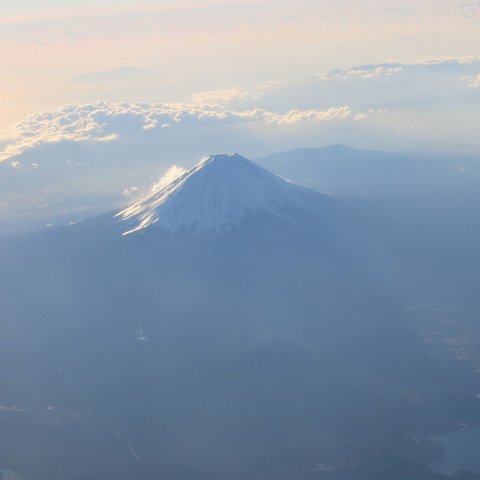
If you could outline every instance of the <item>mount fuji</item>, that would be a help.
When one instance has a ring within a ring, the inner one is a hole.
[[[204,230],[219,233],[238,227],[245,218],[259,212],[268,212],[291,221],[295,221],[295,210],[311,207],[314,202],[320,198],[319,194],[301,187],[275,175],[237,154],[230,155],[216,155],[206,158],[193,168],[182,174],[168,184],[153,192],[116,215],[132,227],[123,234],[135,233],[156,224],[169,232],[188,231],[192,232]]]

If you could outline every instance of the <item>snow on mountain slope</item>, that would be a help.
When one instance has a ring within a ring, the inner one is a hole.
[[[269,172],[261,167],[237,154],[210,156],[188,171],[182,174],[166,185],[153,192],[116,215],[130,226],[124,235],[135,233],[156,223],[171,233],[182,230],[194,232],[204,230],[218,233],[232,229],[239,225],[242,220],[250,214],[261,211],[273,213],[278,216],[289,218],[291,207],[306,207],[320,195],[290,182]]]

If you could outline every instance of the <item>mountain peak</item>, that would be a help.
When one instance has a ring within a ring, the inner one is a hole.
[[[217,163],[217,164],[221,162],[236,162],[234,161],[241,162],[249,162],[249,161],[240,155],[236,153],[231,153],[233,154],[218,154],[212,155],[203,160],[200,164],[207,163]]]
[[[300,206],[306,204],[309,198],[317,194],[277,176],[238,154],[220,154],[207,157],[194,167],[180,175],[168,184],[152,192],[116,215],[128,224],[129,228],[124,235],[140,231],[153,225],[157,225],[173,233],[181,230],[194,232],[202,230],[220,233],[237,227],[245,217],[259,211],[266,211],[279,216],[287,217],[288,206]]]

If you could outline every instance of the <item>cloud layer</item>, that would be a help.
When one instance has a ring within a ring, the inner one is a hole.
[[[273,112],[258,108],[239,111],[228,109],[219,105],[175,104],[122,103],[118,104],[100,102],[95,104],[79,105],[69,105],[49,111],[37,113],[29,116],[15,126],[15,135],[2,151],[0,158],[7,159],[39,145],[67,141],[81,142],[92,141],[98,142],[113,141],[120,137],[129,138],[157,134],[168,136],[167,129],[192,128],[203,128],[239,124],[290,125],[305,122],[322,123],[365,118],[365,113],[354,114],[348,106],[331,107],[325,110],[306,110],[292,109],[284,113]]]
[[[480,87],[480,60],[475,57],[451,58],[433,56],[409,65],[395,62],[354,67],[291,80],[271,81],[198,92],[183,102],[153,104],[144,102],[130,103],[99,102],[90,104],[74,104],[30,115],[16,125],[12,137],[0,145],[0,160],[12,159],[12,165],[19,166],[16,156],[42,145],[63,142],[113,142],[127,139],[133,142],[156,142],[173,153],[178,142],[203,143],[216,151],[214,142],[203,142],[199,137],[214,139],[215,133],[231,141],[232,148],[237,145],[239,139],[249,137],[252,145],[259,142],[271,141],[277,135],[282,141],[286,135],[299,136],[301,143],[309,135],[331,143],[340,140],[336,133],[341,132],[341,140],[354,144],[360,130],[366,141],[382,130],[382,138],[387,139],[400,135],[434,141],[436,125],[453,126],[449,131],[438,130],[437,138],[455,143],[475,143],[478,117],[474,106],[480,107],[480,96],[476,93]],[[368,120],[367,127],[359,129],[358,122]],[[220,142],[218,147],[229,146],[229,141]],[[462,123],[458,124],[458,117],[463,113]]]

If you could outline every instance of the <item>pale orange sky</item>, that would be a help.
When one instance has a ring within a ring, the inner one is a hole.
[[[2,61],[0,80],[0,130],[6,135],[10,126],[28,114],[66,104],[100,101],[179,101],[198,91],[250,85],[265,81],[301,77],[340,68],[395,59],[407,63],[421,58],[440,55],[457,57],[478,55],[480,42],[480,7],[477,2],[448,0],[383,2],[370,0],[364,2],[342,1],[224,1],[102,2],[71,1],[67,10],[64,2],[49,0],[41,3],[24,0],[0,7],[0,57]]]

